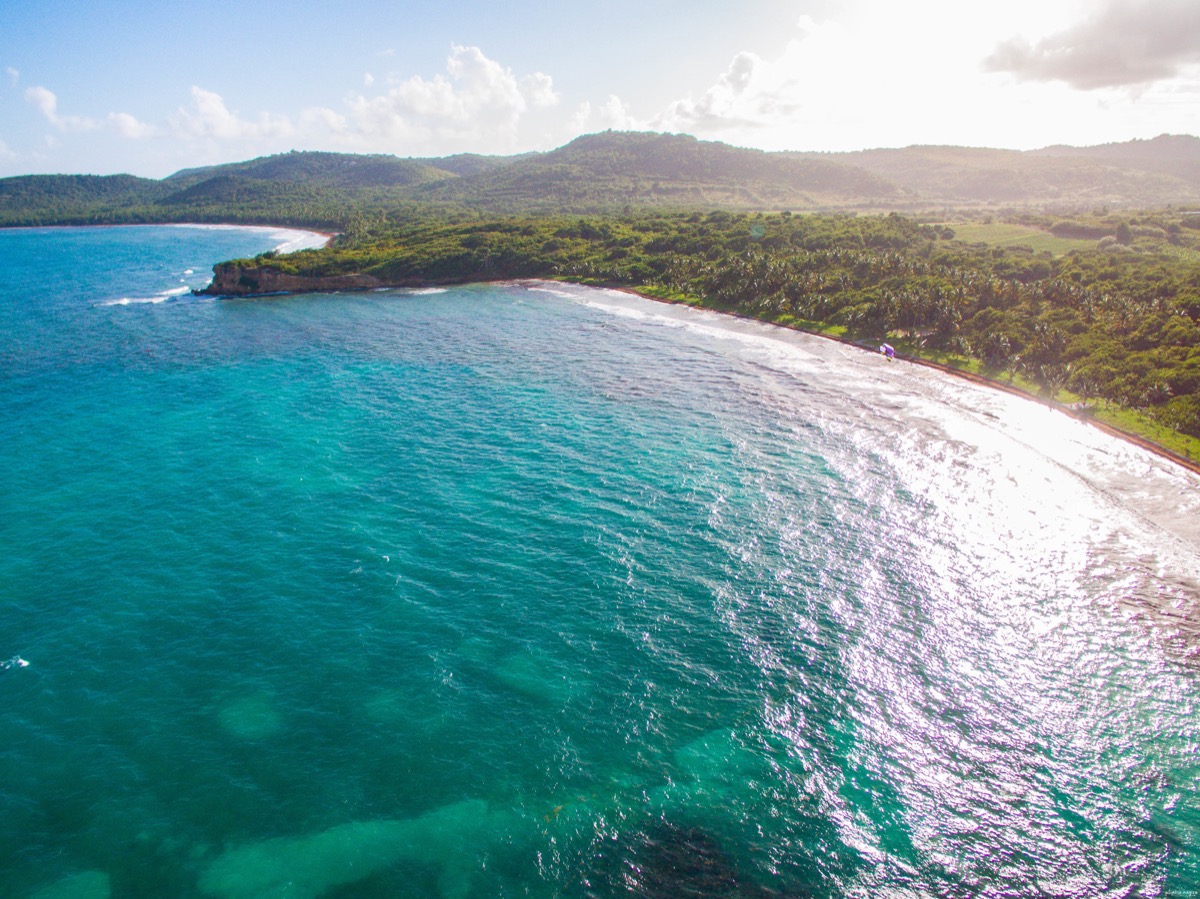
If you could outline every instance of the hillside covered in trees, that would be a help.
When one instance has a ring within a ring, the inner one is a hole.
[[[1200,138],[1180,136],[1092,148],[1051,148],[1030,152],[944,147],[921,147],[836,154],[768,153],[680,135],[608,132],[583,136],[553,151],[506,157],[466,155],[426,159],[300,151],[233,164],[181,171],[160,181],[129,176],[45,175],[0,179],[0,226],[160,222],[234,222],[288,225],[343,231],[361,227],[364,221],[392,221],[417,215],[574,214],[619,213],[629,209],[827,212],[840,211],[881,212],[1042,211],[1073,213],[1099,208],[1157,208],[1200,203]]]

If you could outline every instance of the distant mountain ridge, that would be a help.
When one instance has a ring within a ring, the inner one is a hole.
[[[1101,159],[1126,160],[1140,160],[1152,163],[1171,160],[1194,164],[1200,156],[1200,138],[1187,135],[1163,135],[1147,140],[1136,139],[1131,141],[1083,147],[1074,147],[1066,145],[1055,145],[1027,152],[1031,155],[1072,156],[1083,156]]]
[[[593,204],[757,208],[815,207],[857,203],[863,198],[896,198],[900,192],[893,184],[870,173],[835,162],[733,147],[722,143],[701,141],[686,135],[607,132],[583,136],[549,153],[530,155],[507,166],[480,173],[460,181],[428,185],[420,191],[425,198],[464,203],[490,209],[534,206],[537,211],[560,211],[564,207],[585,211]]]
[[[1158,172],[1191,181],[1200,180],[1200,138],[1184,135],[1162,135],[1150,140],[1138,140],[1080,148],[1057,146],[1031,151],[1031,155],[1076,158],[1086,158],[1128,169]]]
[[[612,131],[581,136],[553,151],[512,156],[455,155],[437,159],[308,151],[286,153],[235,163],[182,170],[158,181],[131,176],[47,175],[0,179],[0,225],[184,221],[256,222],[342,229],[352,217],[391,217],[435,210],[482,213],[588,213],[640,208],[911,212],[995,207],[1068,212],[1104,207],[1147,208],[1200,204],[1200,138],[1180,134],[1092,147],[1056,146],[1030,151],[942,146],[920,146],[841,153],[767,152],[673,134]]]
[[[401,186],[454,177],[455,173],[435,167],[431,161],[408,159],[380,154],[360,155],[315,151],[293,152],[254,159],[244,162],[183,170],[164,178],[168,184],[191,187],[219,177],[251,180],[325,184],[347,188]]]
[[[833,155],[846,163],[857,165],[904,188],[913,202],[945,203],[949,205],[992,204],[1042,207],[1059,211],[1075,211],[1100,205],[1143,208],[1196,203],[1200,192],[1200,138],[1183,135],[1163,135],[1153,139],[1089,147],[1056,146],[1030,151],[1019,151],[943,146],[917,146],[892,150],[880,149]]]

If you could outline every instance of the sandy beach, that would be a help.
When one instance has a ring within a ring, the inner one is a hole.
[[[968,371],[918,357],[897,356],[894,362],[907,363],[933,369],[973,383],[1029,400],[1060,412],[1109,435],[1128,442],[1200,475],[1200,463],[1170,450],[1148,439],[1114,427],[1098,420],[1085,412],[1077,411],[1064,404],[1028,393],[1004,382],[984,377]],[[847,346],[874,355],[878,352],[857,342],[826,334],[806,331],[729,312],[717,312],[713,310],[705,310],[733,318],[756,322],[768,327],[790,332],[807,334]],[[642,293],[633,289],[613,288],[614,290],[666,305],[687,305]]]

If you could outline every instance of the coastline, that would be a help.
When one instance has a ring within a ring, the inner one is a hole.
[[[327,247],[337,234],[287,226],[251,225],[216,223],[188,223],[168,223],[165,227],[191,228],[205,230],[240,230],[264,233],[283,241],[274,251],[283,255],[309,249],[319,249]],[[150,225],[146,227],[163,227],[163,225]]]
[[[1033,401],[1060,412],[1112,436],[1126,441],[1200,475],[1200,463],[1172,451],[1148,439],[1097,420],[1092,416],[1074,410],[1063,404],[1025,392],[1003,382],[994,380],[966,371],[918,357],[906,357],[902,360],[935,369],[975,383]]]
[[[909,363],[933,369],[990,389],[996,390],[1037,403],[1099,430],[1108,435],[1134,445],[1200,476],[1200,463],[1170,450],[1142,436],[1123,430],[1071,409],[1065,405],[1024,391],[1003,382],[917,356],[897,356],[895,361]],[[686,306],[793,332],[806,334],[825,339],[868,353],[876,352],[855,341],[815,331],[810,331],[733,312],[705,307],[692,307],[682,301],[667,299],[640,292],[635,289],[621,286],[613,286],[606,288],[663,304]]]
[[[88,229],[141,228],[189,228],[205,230],[238,230],[263,232],[275,235],[284,240],[274,251],[284,254],[310,249],[327,248],[338,233],[287,226],[223,223],[187,222],[133,223],[61,224],[49,225],[25,225],[0,227],[1,231],[26,231]]]
[[[415,278],[406,283],[391,283],[368,275],[352,274],[325,276],[285,275],[261,266],[249,271],[243,268],[235,270],[227,263],[219,263],[214,269],[214,279],[198,294],[236,296],[258,296],[333,291],[360,291],[470,283],[490,283],[485,279],[428,280]],[[1121,429],[1069,408],[1065,405],[1019,389],[1003,382],[917,356],[897,356],[896,360],[931,368],[985,387],[1035,402],[1145,450],[1194,474],[1200,475],[1200,462],[1175,452],[1143,436]],[[547,284],[569,283],[624,293],[661,304],[701,309],[717,314],[825,339],[852,347],[862,352],[874,352],[856,341],[706,306],[694,306],[683,301],[652,295],[624,285],[588,284],[574,281],[542,278],[497,279],[500,283]],[[329,241],[335,235],[325,235]]]

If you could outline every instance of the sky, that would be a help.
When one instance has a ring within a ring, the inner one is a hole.
[[[701,0],[608,0],[590,4],[521,0],[251,0],[19,0],[0,7],[0,177],[37,173],[131,174],[159,178],[178,170],[300,149],[426,157],[468,152],[500,155],[554,149],[579,135],[609,129],[672,132],[763,150],[841,151],[929,144],[1026,149],[1062,144],[1084,146],[1174,134],[1200,135],[1200,0]]]

